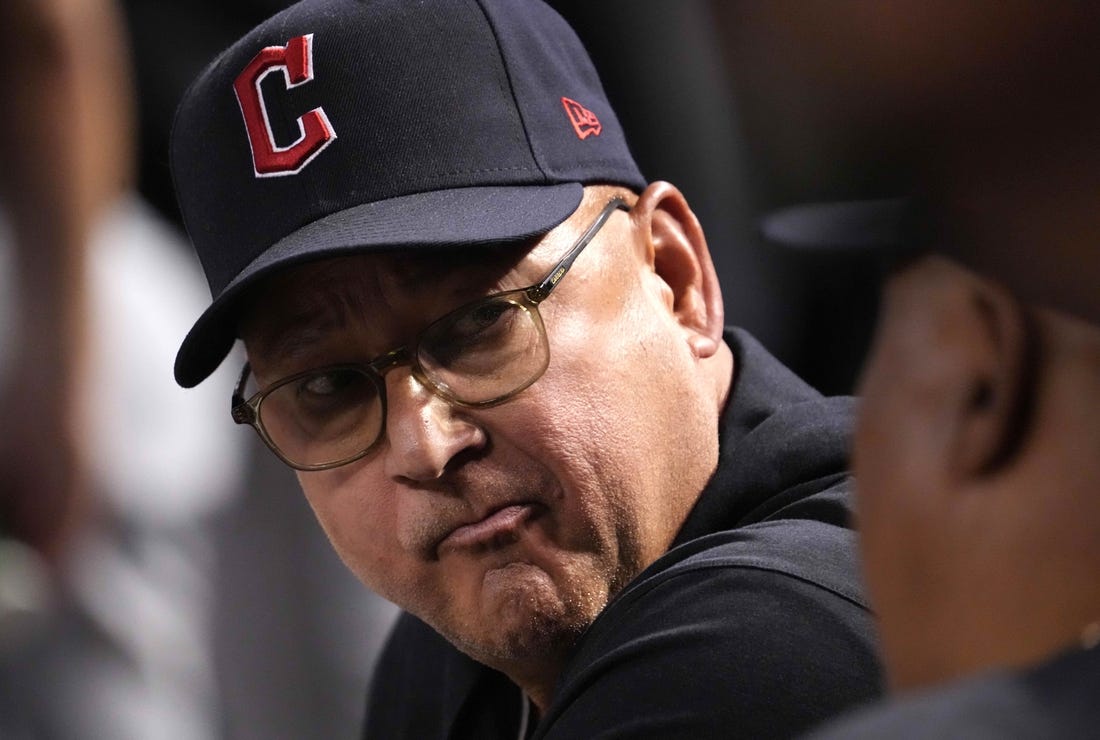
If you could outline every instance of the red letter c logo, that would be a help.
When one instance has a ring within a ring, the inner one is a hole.
[[[280,176],[296,174],[337,137],[322,108],[315,108],[298,119],[299,138],[289,146],[280,147],[275,143],[260,85],[268,73],[283,69],[287,90],[313,80],[312,57],[312,34],[291,39],[285,47],[266,47],[258,53],[235,80],[234,87],[244,119],[253,158],[255,176],[260,177]]]

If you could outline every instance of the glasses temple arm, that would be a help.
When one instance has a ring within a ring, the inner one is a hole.
[[[605,207],[598,217],[563,258],[558,263],[544,280],[528,289],[527,294],[528,298],[537,304],[546,299],[557,284],[569,270],[581,252],[595,236],[614,212],[619,209],[629,212],[630,206],[620,198],[614,198]]]
[[[246,362],[243,368],[239,379],[231,398],[231,415],[234,421],[239,424],[252,424],[255,417],[255,412],[253,408],[247,404],[243,396],[245,385],[251,371],[250,364]]]

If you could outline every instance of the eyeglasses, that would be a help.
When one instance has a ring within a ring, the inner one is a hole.
[[[368,363],[333,365],[288,376],[244,400],[244,391],[252,370],[246,362],[232,397],[232,417],[236,423],[251,425],[270,449],[288,466],[303,471],[325,470],[347,464],[366,456],[384,436],[387,407],[384,374],[394,367],[410,364],[413,377],[436,395],[459,407],[486,408],[509,400],[540,378],[549,364],[549,350],[545,328],[537,306],[546,299],[617,208],[629,212],[629,206],[619,198],[611,200],[573,246],[540,282],[525,288],[493,294],[453,310],[426,327],[412,343],[390,351]]]

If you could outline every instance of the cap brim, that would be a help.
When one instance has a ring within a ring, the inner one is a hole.
[[[760,221],[760,232],[768,242],[795,250],[838,252],[893,251],[906,247],[912,238],[912,203],[905,199],[880,199],[872,200],[804,204],[770,212]]]
[[[229,353],[236,338],[236,302],[243,292],[259,279],[279,269],[319,259],[366,252],[405,249],[416,252],[526,240],[546,233],[567,219],[581,203],[584,188],[579,182],[553,185],[476,187],[420,193],[361,205],[323,217],[284,237],[259,255],[216,295],[210,307],[200,316],[184,340],[175,360],[174,378],[182,387],[193,387],[210,375]]]

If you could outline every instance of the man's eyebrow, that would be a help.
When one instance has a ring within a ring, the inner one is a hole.
[[[278,368],[282,363],[293,360],[306,354],[310,348],[318,344],[329,334],[347,326],[347,311],[342,308],[340,302],[330,295],[326,295],[326,300],[311,301],[280,320],[277,326],[261,329],[250,343],[257,355],[267,358],[268,363]]]
[[[362,291],[363,285],[348,284],[345,272],[319,270],[309,278],[310,292],[297,293],[283,311],[277,323],[260,324],[249,343],[257,354],[270,359],[270,364],[277,368],[307,353],[311,347],[322,342],[327,334],[344,329],[351,324],[353,316],[364,316],[372,310]],[[458,249],[441,251],[433,254],[412,256],[396,253],[383,255],[385,268],[374,272],[370,290],[383,296],[423,290],[425,284],[440,276],[467,269],[488,271],[493,277],[473,275],[451,287],[457,293],[466,284],[479,282],[501,289],[497,278],[529,248],[529,244],[503,243],[484,246],[475,260],[469,253]]]

